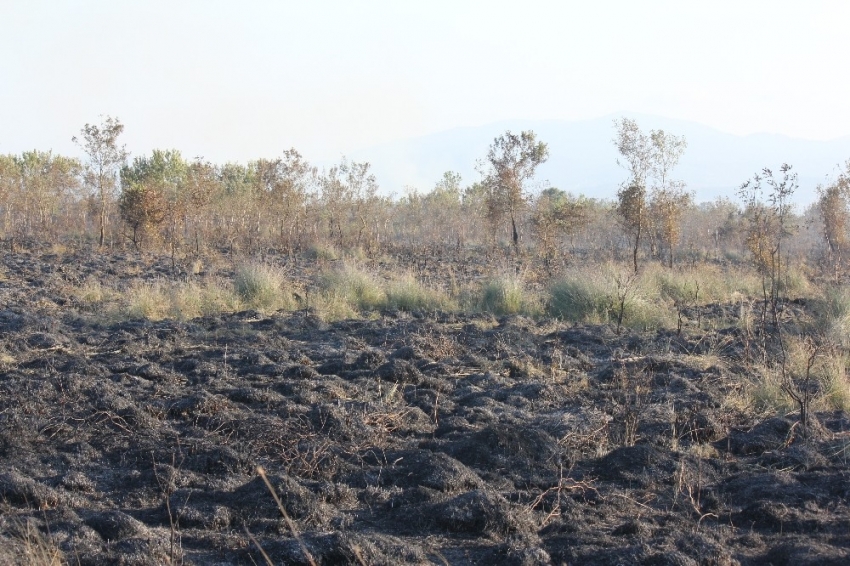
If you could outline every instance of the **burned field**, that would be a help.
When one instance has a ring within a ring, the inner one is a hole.
[[[362,318],[325,322],[308,309],[265,313],[249,310],[181,320],[111,319],[81,310],[62,289],[89,272],[118,280],[126,266],[119,261],[21,254],[5,257],[0,296],[0,561],[32,564],[38,550],[73,564],[262,564],[453,564],[846,564],[850,559],[850,417],[842,411],[817,411],[803,428],[796,413],[770,414],[755,409],[745,388],[753,371],[735,305],[700,305],[700,327],[648,331],[569,323],[543,317],[386,310]],[[291,522],[287,522],[256,468],[263,467]],[[808,317],[805,301],[788,305],[788,318]]]

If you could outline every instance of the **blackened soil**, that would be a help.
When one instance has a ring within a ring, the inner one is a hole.
[[[850,564],[850,479],[847,414],[820,414],[806,436],[794,417],[755,417],[737,400],[746,371],[733,329],[648,334],[519,318],[495,319],[487,315],[383,313],[371,319],[324,324],[308,313],[237,313],[182,322],[133,320],[110,322],[69,305],[62,286],[85,270],[120,276],[122,265],[84,265],[78,258],[6,256],[0,299],[0,547],[20,548],[27,526],[38,530],[74,564],[264,564],[260,549],[276,564],[308,564],[305,547],[317,564],[666,564]],[[296,537],[256,469],[261,465],[297,531]]]

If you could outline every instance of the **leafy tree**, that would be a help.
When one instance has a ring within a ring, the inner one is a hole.
[[[305,205],[311,188],[316,182],[316,170],[294,148],[284,151],[282,158],[271,160],[258,160],[251,165],[256,171],[255,181],[259,184],[258,196],[265,205],[265,209],[276,218],[278,237],[281,244],[290,254],[295,249],[305,217]]]
[[[380,203],[377,193],[378,186],[375,177],[370,171],[370,164],[366,162],[361,163],[351,162],[343,158],[340,164],[332,167],[321,175],[320,180],[322,203],[324,207],[330,238],[341,246],[350,245],[361,246],[370,231],[373,237],[377,230],[377,209]]]
[[[670,178],[671,171],[677,164],[687,145],[684,138],[668,134],[661,130],[651,130],[649,135],[645,134],[634,120],[623,118],[614,122],[616,130],[614,142],[622,159],[616,162],[628,171],[629,177],[618,192],[617,211],[621,224],[631,243],[634,271],[638,271],[638,254],[642,240],[651,228],[650,198],[658,200],[656,208],[663,216],[666,226],[661,233],[678,238],[679,229],[676,224],[681,218],[677,207],[690,201],[684,196],[683,184]],[[672,239],[668,244],[672,259]]]
[[[544,263],[548,268],[557,255],[558,240],[563,237],[572,235],[587,223],[588,203],[584,197],[575,197],[569,193],[556,188],[548,188],[539,195],[534,204],[534,209],[532,220],[538,240],[543,252]]]
[[[53,236],[55,219],[77,190],[79,183],[80,163],[74,159],[56,155],[51,152],[29,151],[14,159],[18,168],[20,181],[19,188],[21,193],[19,201],[27,233],[31,235],[37,233],[44,237]]]
[[[178,246],[180,222],[193,204],[191,194],[187,189],[189,167],[178,150],[154,150],[150,157],[143,156],[135,158],[132,164],[121,169],[121,177],[123,190],[119,205],[123,217],[133,229],[133,243],[138,245],[137,237],[139,228],[144,228],[165,225],[165,237],[171,249],[173,256]]]
[[[837,180],[826,187],[818,186],[819,197],[817,205],[823,224],[823,235],[828,247],[829,253],[832,258],[836,271],[839,269],[848,243],[848,223],[850,223],[850,181],[850,161],[847,161],[847,173],[840,174]]]
[[[777,178],[770,169],[764,168],[761,174],[757,174],[740,187],[738,193],[745,205],[745,215],[749,224],[746,236],[746,245],[762,278],[765,305],[771,303],[774,321],[778,322],[777,308],[780,297],[780,287],[783,265],[782,259],[783,243],[792,233],[791,219],[792,207],[790,199],[798,187],[797,175],[789,164],[783,164],[780,169],[781,177]]]
[[[483,171],[484,179],[483,183],[487,191],[486,201],[487,215],[494,226],[506,216],[509,218],[514,248],[518,253],[519,233],[517,227],[517,219],[519,212],[527,205],[528,197],[526,184],[533,178],[537,167],[548,159],[548,147],[546,143],[538,141],[533,131],[526,131],[516,134],[509,131],[495,139],[489,149]]]
[[[105,237],[105,230],[108,219],[108,206],[117,186],[117,176],[128,155],[124,145],[118,145],[118,139],[125,128],[117,118],[106,117],[100,125],[86,124],[81,131],[82,140],[73,136],[72,141],[80,146],[89,157],[85,177],[86,182],[93,191],[96,199],[99,218],[99,247],[103,248]]]

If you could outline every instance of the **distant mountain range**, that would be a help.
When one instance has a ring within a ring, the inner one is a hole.
[[[421,192],[429,191],[447,170],[460,172],[465,185],[479,179],[475,166],[476,161],[484,158],[492,140],[506,131],[533,130],[541,141],[549,143],[550,159],[539,168],[537,178],[561,189],[594,198],[613,198],[627,174],[616,162],[618,155],[613,143],[615,119],[625,116],[636,120],[643,130],[658,129],[677,135],[684,135],[689,145],[673,177],[683,180],[695,194],[697,202],[710,201],[721,195],[736,200],[736,189],[746,180],[766,166],[776,171],[782,163],[789,163],[798,174],[800,187],[794,199],[802,207],[816,200],[816,186],[837,173],[838,167],[850,158],[850,136],[827,141],[812,141],[773,134],[733,135],[694,122],[630,113],[622,113],[581,121],[543,120],[516,120],[499,122],[477,127],[465,127],[381,145],[354,152],[348,157],[357,161],[369,161],[383,191],[397,196],[405,193],[407,187],[414,187]]]

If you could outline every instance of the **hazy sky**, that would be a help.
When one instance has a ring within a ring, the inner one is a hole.
[[[178,148],[188,157],[201,155],[216,162],[274,156],[293,146],[311,160],[333,159],[362,147],[457,127],[516,118],[584,119],[626,110],[693,120],[733,133],[773,132],[819,140],[850,135],[850,75],[848,71],[850,2],[842,1],[520,1],[242,1],[0,0],[0,154],[35,148],[78,154],[70,140],[84,124],[112,114],[125,123],[127,148],[137,155],[153,148]]]

